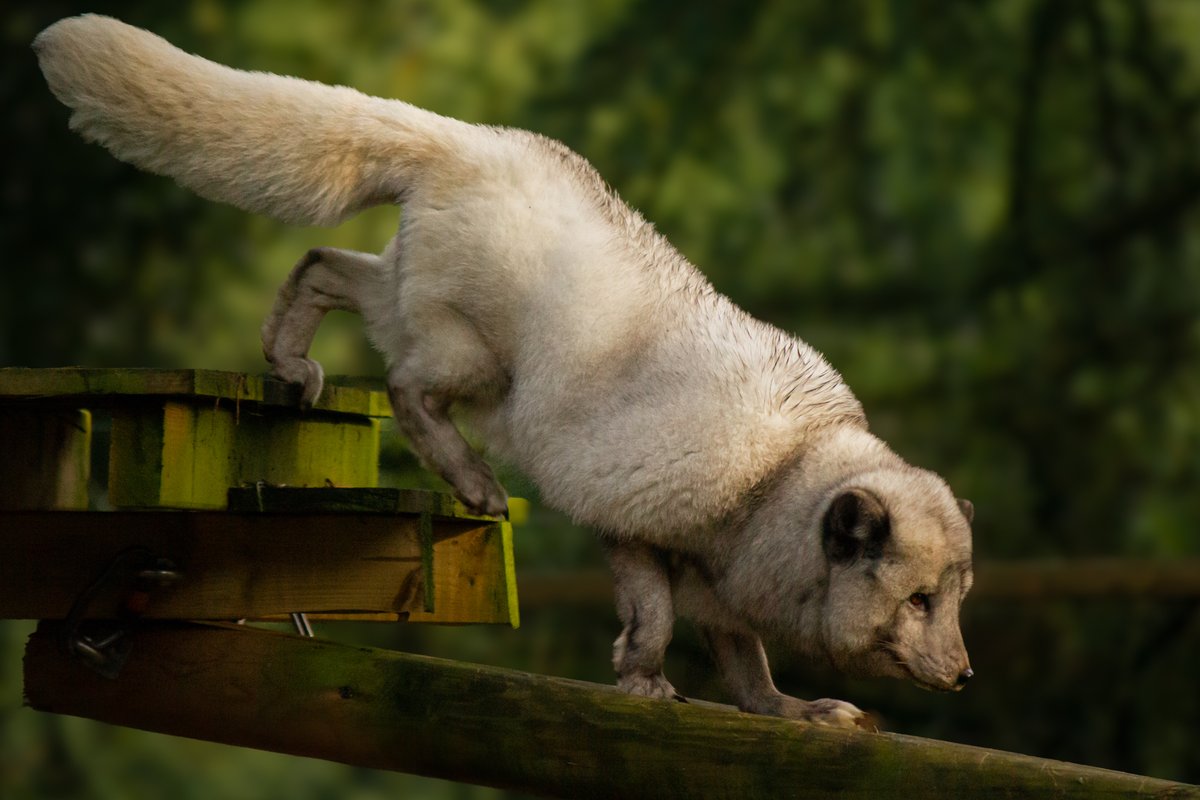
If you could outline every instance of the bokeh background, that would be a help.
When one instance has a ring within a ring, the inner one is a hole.
[[[84,10],[111,13],[219,62],[349,85],[474,122],[532,128],[574,147],[738,304],[822,349],[862,399],[874,428],[909,460],[939,471],[977,506],[976,551],[980,559],[1107,556],[1182,558],[1200,556],[1200,2],[1173,0],[988,0],[974,3],[606,0],[602,2],[324,2],[301,0],[73,3],[7,2],[0,11],[3,172],[0,180],[0,365],[178,366],[263,371],[257,329],[290,265],[312,245],[379,251],[397,227],[396,208],[374,209],[334,230],[294,228],[200,200],[167,180],[137,172],[67,131],[67,113],[46,90],[28,43],[46,23]],[[895,682],[854,681],[776,653],[777,683],[799,696],[839,696],[876,711],[890,729],[1200,783],[1200,613],[1196,600],[968,600],[963,625],[978,678],[961,695],[932,695]],[[495,797],[494,791],[199,743],[34,713],[21,707],[20,654],[28,623],[0,623],[0,794],[6,798],[277,797]],[[606,682],[616,617],[606,605],[559,602],[524,609],[521,630],[361,627],[333,634],[375,644]],[[555,574],[602,564],[591,535],[537,504],[533,487],[508,473],[509,489],[535,500],[530,522],[518,531],[518,568]],[[380,374],[354,317],[332,315],[313,349],[329,373]],[[667,672],[684,694],[725,699],[688,624],[680,623]],[[390,481],[431,486],[393,436],[384,452]]]

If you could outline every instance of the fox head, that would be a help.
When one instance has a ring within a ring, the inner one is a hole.
[[[766,634],[775,634],[815,656],[824,656],[839,670],[857,675],[905,678],[924,688],[949,691],[961,689],[973,675],[959,626],[959,608],[972,583],[971,544],[972,504],[956,499],[940,476],[900,463],[857,474],[821,491],[806,485],[801,474],[783,482],[749,518],[743,550],[735,560],[726,585],[739,608]]]
[[[908,678],[922,687],[941,690],[959,690],[973,674],[959,627],[959,609],[972,581],[970,523],[974,511],[968,501],[955,501],[941,480],[927,473],[905,471],[868,474],[837,490],[821,516],[820,537],[829,577],[822,615],[824,645],[835,665],[852,672]]]

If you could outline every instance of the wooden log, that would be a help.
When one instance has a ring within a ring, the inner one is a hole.
[[[32,708],[182,736],[559,797],[686,798],[996,798],[1200,797],[1199,787],[1015,754],[907,736],[821,728],[699,704],[634,698],[607,687],[489,667],[227,627],[158,627],[137,631],[129,660],[117,680],[106,679],[67,659],[58,648],[56,627],[45,622],[28,642],[24,663],[26,700]]]
[[[72,408],[40,409],[0,405],[0,510],[29,509],[87,509],[89,501],[88,488],[90,476],[92,419],[89,411]]]
[[[0,536],[0,618],[63,619],[80,593],[93,582],[115,555],[136,547],[173,562],[184,575],[178,584],[152,593],[144,617],[166,619],[214,619],[265,618],[297,611],[334,614],[383,612],[395,619],[442,623],[519,624],[510,527],[493,521],[428,518],[428,536],[423,536],[421,516],[340,513],[280,514],[205,512],[32,512],[5,512]],[[119,575],[92,602],[87,616],[101,618],[119,616],[133,586],[132,575]]]

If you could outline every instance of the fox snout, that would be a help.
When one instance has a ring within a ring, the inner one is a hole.
[[[922,688],[935,691],[946,692],[961,691],[974,675],[965,650],[941,655],[934,652],[916,650],[905,654],[900,651],[898,661],[909,679]]]
[[[968,663],[966,666],[941,673],[931,680],[919,675],[913,670],[912,677],[917,684],[942,692],[960,692],[974,676],[974,671]]]

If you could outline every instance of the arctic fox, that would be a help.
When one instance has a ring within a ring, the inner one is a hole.
[[[396,419],[422,461],[446,479],[466,505],[488,515],[506,511],[506,492],[447,416],[451,404],[464,409],[489,449],[531,477],[545,502],[596,528],[608,551],[622,631],[613,650],[619,687],[642,696],[678,698],[661,669],[676,614],[692,617],[704,633],[733,698],[741,709],[834,725],[854,725],[863,714],[839,700],[803,701],[776,690],[759,637],[770,634],[845,671],[907,678],[932,689],[958,689],[972,674],[958,625],[960,603],[972,584],[970,503],[957,501],[941,477],[907,464],[869,432],[861,406],[835,370],[806,343],[752,318],[719,293],[645,219],[625,205],[583,158],[557,142],[526,131],[467,124],[403,103],[289,77],[238,71],[183,52],[156,36],[110,18],[89,15],[59,21],[33,43],[51,90],[72,110],[71,127],[132,165],[173,178],[203,196],[292,223],[331,225],[370,205],[403,205],[400,230],[380,256],[322,247],[299,259],[263,327],[263,350],[276,376],[301,385],[309,403],[321,392],[323,372],[306,354],[323,315],[332,308],[357,312],[387,365],[387,384]]]

